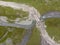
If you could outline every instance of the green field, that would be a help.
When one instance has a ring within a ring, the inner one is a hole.
[[[0,26],[1,31],[0,29],[2,35],[0,35],[1,38],[4,34],[2,34],[8,31],[8,33],[5,38],[4,37],[1,41],[0,39],[0,43],[4,42],[7,38],[11,38],[14,44],[15,45],[17,43],[21,42],[22,38],[23,37],[25,33],[25,29],[20,28],[8,27],[4,27]],[[40,35],[38,30],[36,29],[38,28],[34,28],[31,36],[27,44],[28,45],[38,45],[36,44],[40,45]],[[12,31],[9,31],[10,30]]]
[[[30,38],[30,40],[29,40],[27,45],[40,45],[40,33],[37,28],[34,28],[32,34]]]
[[[49,19],[46,19],[46,22],[47,28],[46,28],[48,33],[51,37],[52,39],[54,36],[54,40],[60,43],[59,41],[60,39],[60,18],[53,18]]]
[[[0,33],[1,31],[0,36],[0,40],[1,38],[0,43],[4,42],[7,38],[11,38],[13,40],[14,44],[21,41],[22,37],[24,36],[25,30],[26,29],[12,27],[4,27],[0,26]],[[3,36],[5,32],[7,32],[8,30],[8,34],[5,36],[7,37],[5,37],[2,39],[1,39]],[[12,31],[9,31],[10,30]]]
[[[20,10],[14,10],[13,8],[0,6],[0,16],[5,16],[9,19],[6,20],[9,22],[14,22],[14,21],[16,18],[20,18],[21,20],[25,20],[22,18],[27,17],[28,17],[28,14],[30,13]],[[12,20],[12,21],[11,21],[11,20]]]
[[[2,35],[4,35],[6,31],[7,31],[5,27],[0,26],[0,37],[1,39]],[[4,29],[3,30],[3,28],[4,28]]]
[[[44,1],[46,0],[5,0],[3,1],[8,1],[20,3],[29,5],[34,7],[42,14],[48,11],[54,11],[55,10],[60,11],[60,0],[56,1],[58,0],[50,0]],[[49,2],[47,4],[47,1]]]

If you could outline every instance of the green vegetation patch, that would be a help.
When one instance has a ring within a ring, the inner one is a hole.
[[[34,7],[42,14],[44,13],[52,10],[53,11],[58,10],[56,11],[60,11],[60,0],[3,0],[6,1],[15,2],[19,3],[26,4],[30,5]]]
[[[28,12],[20,10],[16,10],[12,8],[8,7],[4,7],[0,6],[0,16],[6,16],[8,19],[8,21],[13,20],[17,19],[15,18],[19,18],[23,19],[23,18],[28,16],[30,14]]]
[[[60,38],[60,18],[53,18],[49,19],[46,19],[46,22],[45,22],[47,26],[47,28],[46,28],[48,33],[51,37],[52,39],[54,36],[54,40],[58,42],[59,42]]]
[[[11,36],[12,39],[14,44],[16,45],[16,43],[20,43],[24,35],[26,30],[21,28],[15,28]]]
[[[27,45],[40,45],[40,33],[36,27],[33,29],[33,30],[32,34],[29,40]]]
[[[4,35],[6,31],[7,31],[5,27],[0,26],[0,38]]]
[[[21,41],[22,37],[24,36],[25,30],[26,29],[20,28],[10,27],[6,27],[2,26],[4,27],[0,26],[0,37],[1,41],[0,39],[0,43],[4,42],[7,38],[11,38],[12,39],[14,44],[16,44],[16,43]],[[4,36],[4,32],[5,33],[8,32],[6,36],[2,39],[1,38]],[[9,31],[10,30],[12,31]]]

